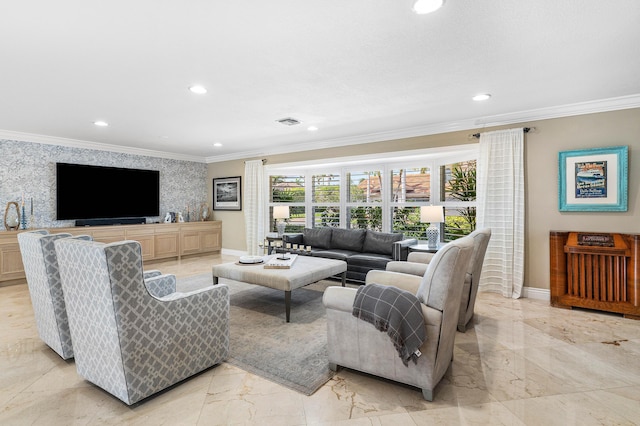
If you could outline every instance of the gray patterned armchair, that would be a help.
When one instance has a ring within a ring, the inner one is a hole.
[[[229,351],[229,288],[223,284],[187,293],[174,293],[160,297],[152,295],[144,283],[140,243],[132,241],[123,241],[109,244],[61,239],[55,243],[64,291],[78,374],[130,405],[140,401],[178,382],[225,360]]]
[[[18,238],[19,245],[39,336],[46,344],[64,359],[73,358],[73,350],[62,288],[54,243],[58,239],[72,237],[69,233],[50,234],[45,230],[39,230],[19,233]],[[90,236],[77,236],[81,239],[90,239]]]
[[[436,253],[422,278],[407,274],[388,272],[380,276],[381,280],[369,281],[369,275],[382,271],[369,271],[366,285],[373,283],[397,287],[415,294],[420,301],[428,338],[419,349],[422,353],[416,364],[409,362],[408,367],[404,365],[388,335],[367,322],[352,315],[356,289],[331,286],[324,292],[323,300],[327,314],[328,348],[329,366],[335,371],[339,365],[421,388],[424,399],[432,401],[434,389],[452,363],[453,352],[461,293],[465,274],[471,255],[473,244],[471,239],[464,237],[447,245]]]

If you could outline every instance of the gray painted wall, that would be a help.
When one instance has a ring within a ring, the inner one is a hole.
[[[207,202],[207,164],[201,163],[95,150],[0,139],[0,230],[4,230],[4,213],[7,203],[13,201],[20,203],[24,192],[26,215],[30,216],[30,201],[33,197],[34,215],[33,227],[42,228],[74,226],[74,221],[55,221],[56,186],[55,165],[58,162],[155,170],[160,171],[160,212],[162,217],[147,218],[147,223],[161,220],[168,211],[180,211],[185,213],[188,205],[191,211],[202,203]],[[77,202],[83,202],[80,196]]]

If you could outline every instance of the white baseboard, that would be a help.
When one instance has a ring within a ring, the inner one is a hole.
[[[526,298],[530,298],[540,300],[550,301],[550,290],[546,289],[542,289],[524,286],[522,290],[522,296]]]
[[[247,252],[245,251],[235,250],[222,248],[221,253],[221,254],[225,255],[238,256],[243,256],[247,255]]]

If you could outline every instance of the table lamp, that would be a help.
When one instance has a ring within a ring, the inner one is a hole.
[[[428,243],[428,248],[432,249],[436,249],[439,241],[439,229],[437,224],[444,222],[444,212],[442,206],[420,206],[420,221],[423,223],[429,223],[430,225],[426,231]]]
[[[285,219],[289,219],[290,215],[289,206],[273,206],[273,218],[277,221],[276,226],[279,238],[283,236],[286,226]]]

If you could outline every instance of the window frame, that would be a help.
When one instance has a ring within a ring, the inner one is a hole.
[[[267,197],[266,211],[270,212],[274,205],[305,205],[305,227],[310,228],[313,223],[313,208],[330,204],[340,208],[340,228],[346,228],[348,224],[348,208],[360,206],[380,207],[382,211],[382,232],[393,232],[393,207],[417,207],[429,205],[442,205],[447,209],[451,209],[477,206],[477,202],[439,201],[441,182],[439,170],[442,165],[473,160],[478,160],[479,152],[477,145],[465,145],[443,149],[431,149],[379,154],[371,156],[353,157],[294,163],[270,165],[265,166],[266,187],[270,189],[271,175],[303,175],[305,183],[305,203],[275,203],[270,201],[271,197]],[[395,169],[428,168],[430,175],[430,186],[429,201],[413,202],[391,202],[392,194],[390,190],[390,172]],[[382,175],[381,202],[347,202],[348,181],[346,176],[350,172],[361,172],[364,171],[380,171]],[[340,203],[317,203],[312,201],[313,187],[313,175],[336,174],[340,176]],[[270,229],[269,216],[265,218],[266,229]],[[444,224],[440,224],[441,230],[443,236]]]

